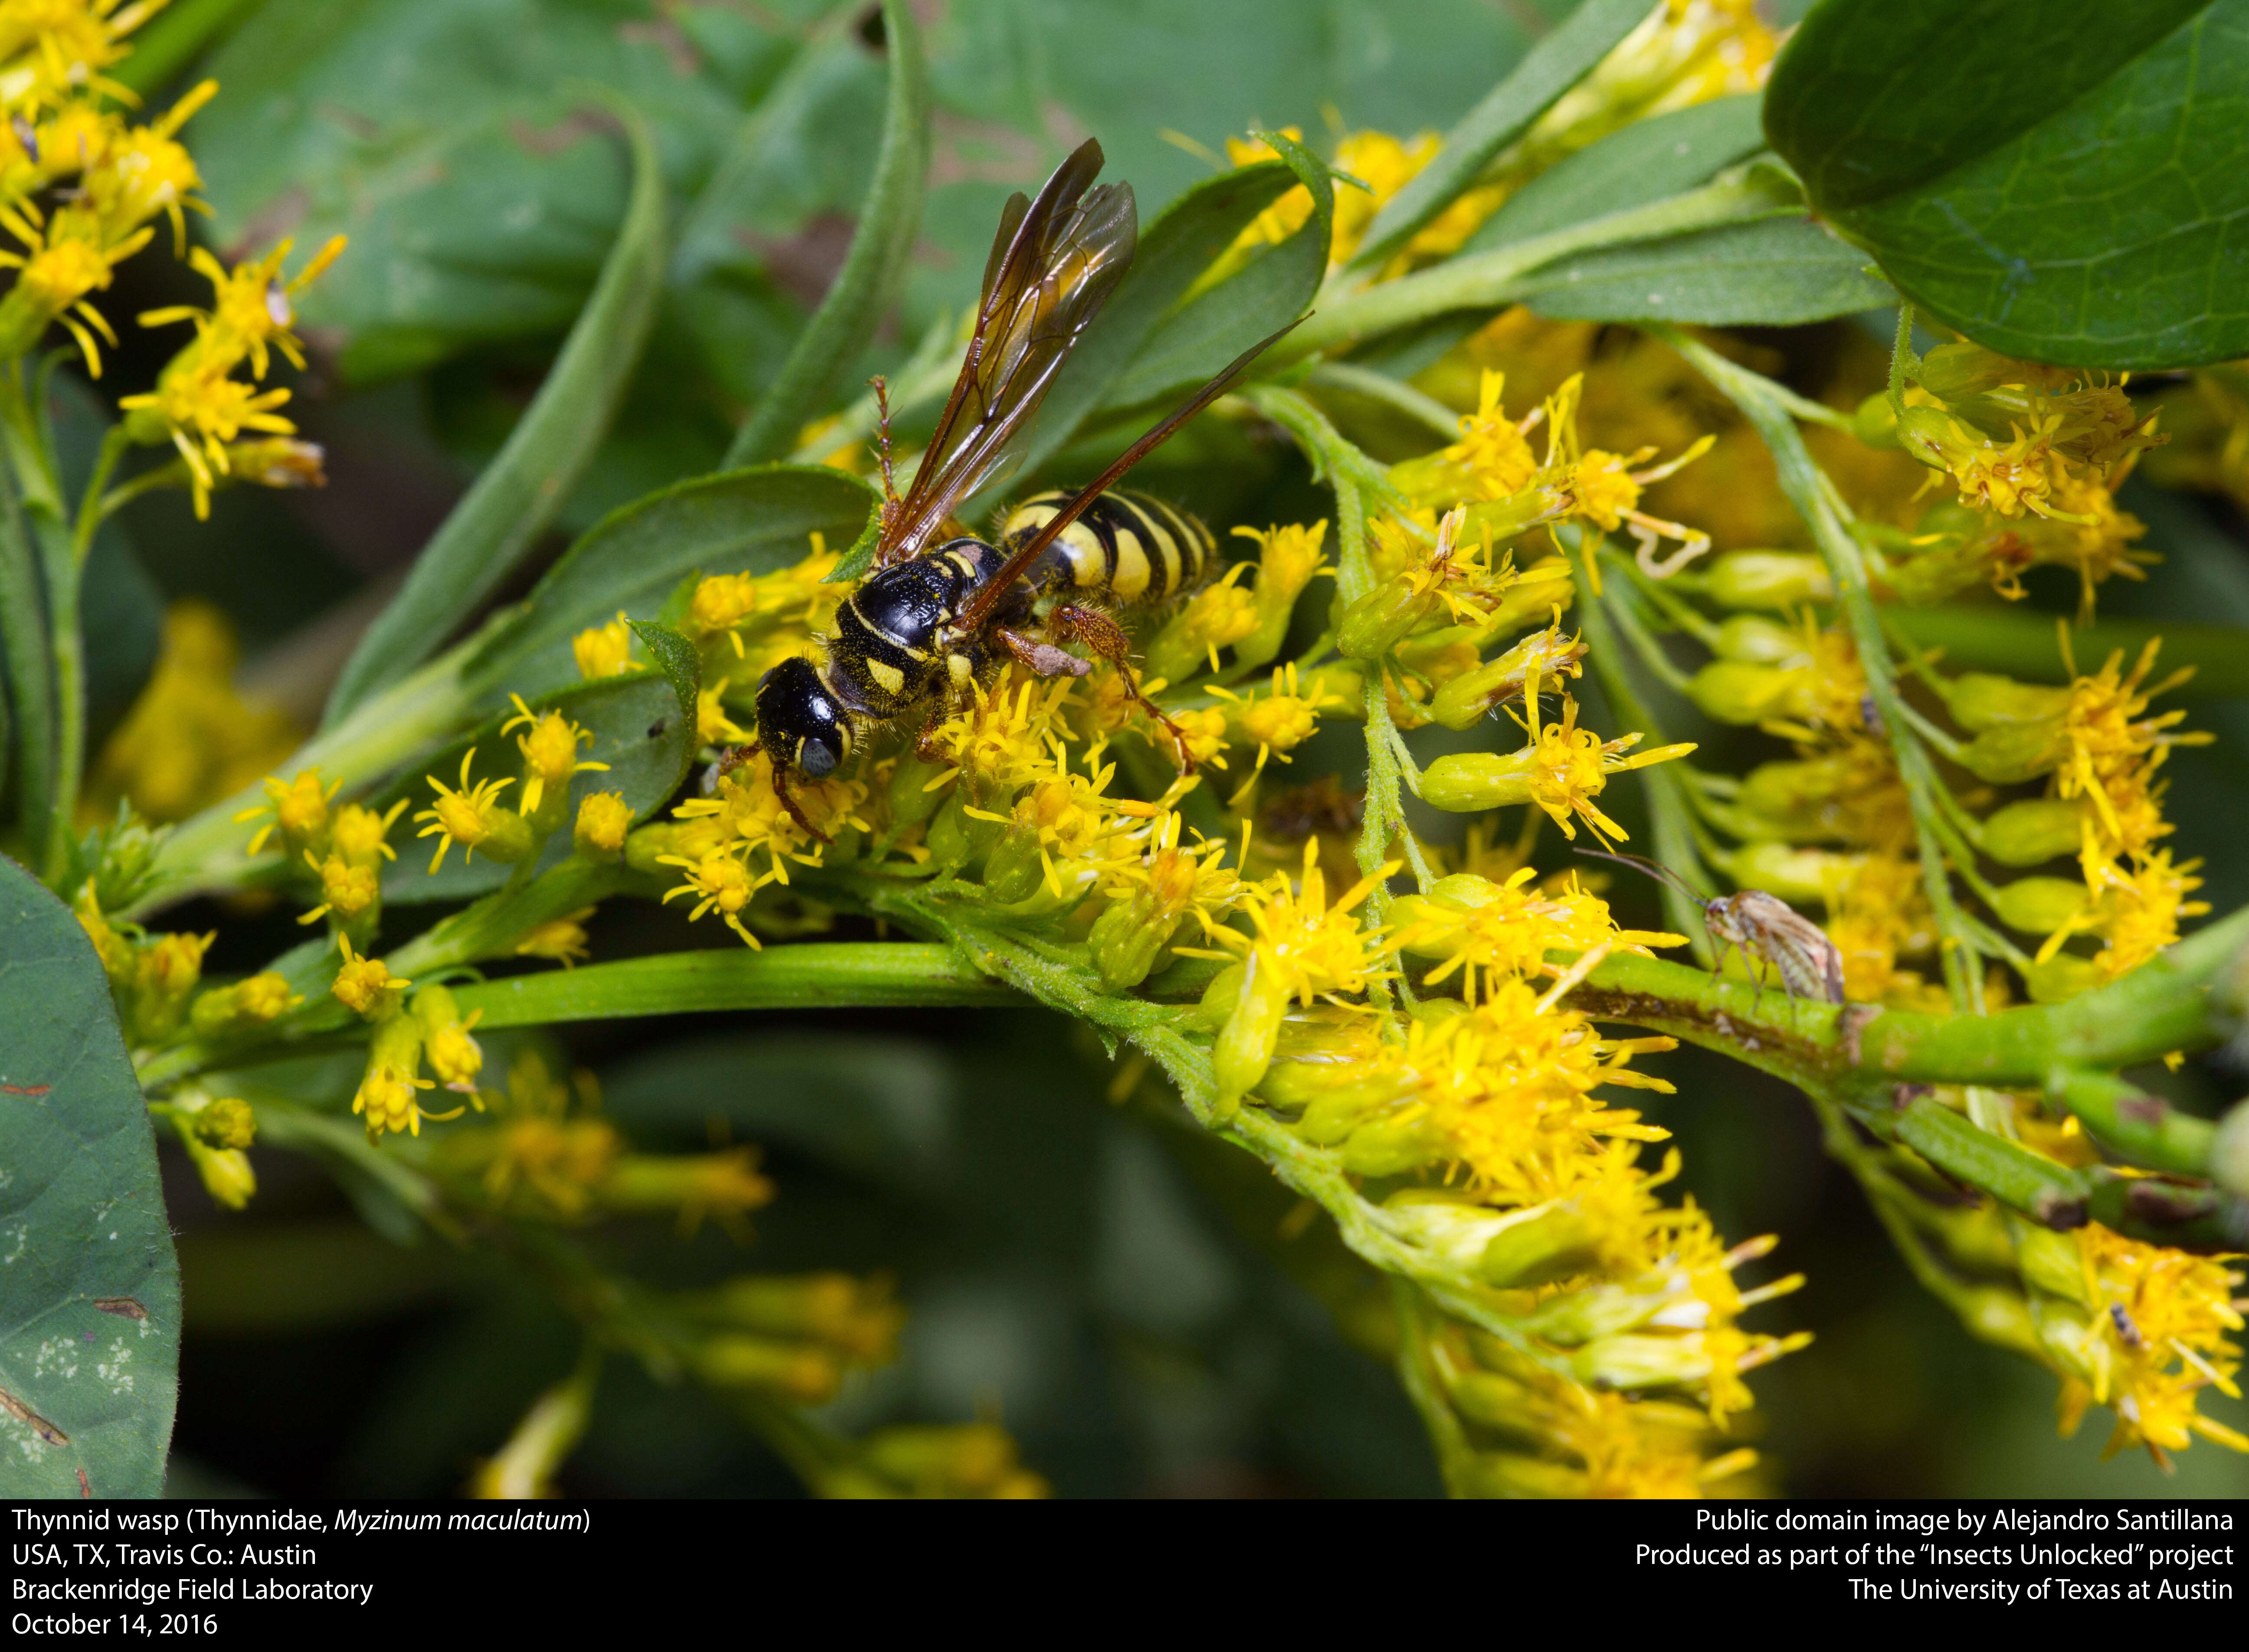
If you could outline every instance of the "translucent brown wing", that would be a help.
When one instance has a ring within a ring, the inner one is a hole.
[[[1090,140],[1069,156],[1029,204],[1019,195],[1008,203],[987,266],[978,320],[959,377],[907,495],[887,523],[875,558],[878,566],[918,554],[955,506],[997,475],[1014,439],[1027,429],[1069,353],[1125,272],[1137,241],[1137,212],[1129,185],[1090,186],[1104,161],[1098,144]]]

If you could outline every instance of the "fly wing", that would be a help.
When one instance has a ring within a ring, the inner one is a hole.
[[[962,370],[906,497],[890,524],[876,556],[879,564],[917,555],[957,505],[995,477],[1013,441],[1027,429],[1064,360],[1128,268],[1137,239],[1136,203],[1127,184],[1087,187],[1103,162],[1099,145],[1090,141],[1064,162],[1032,203],[1009,201],[986,274],[984,298]]]

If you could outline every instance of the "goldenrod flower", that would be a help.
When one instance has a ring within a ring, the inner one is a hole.
[[[526,725],[531,732],[517,739],[527,776],[521,796],[523,815],[536,816],[548,787],[566,794],[570,779],[580,772],[607,771],[609,764],[576,759],[578,744],[593,740],[592,733],[574,724],[557,710],[534,714],[518,694],[512,697],[519,714],[502,725],[503,733]]]
[[[320,880],[323,903],[299,917],[299,924],[308,925],[333,914],[340,926],[349,926],[376,906],[380,899],[380,880],[373,866],[352,864],[339,855],[332,854],[323,862],[308,851],[304,858]]]
[[[696,859],[673,856],[659,857],[659,864],[678,865],[686,871],[686,882],[664,892],[663,903],[683,894],[698,898],[689,915],[691,922],[716,909],[729,927],[753,949],[761,950],[761,944],[741,922],[739,915],[757,886],[742,861],[728,852],[714,851]]]
[[[450,787],[432,775],[424,778],[437,795],[433,807],[415,814],[415,822],[430,822],[417,836],[441,838],[430,869],[433,874],[438,870],[447,849],[458,842],[471,858],[475,850],[484,846],[489,857],[505,863],[519,860],[530,847],[529,829],[521,816],[500,807],[496,800],[513,779],[486,780],[471,785],[469,776],[475,754],[473,747],[464,757],[457,787]]]
[[[361,1015],[373,1021],[396,1001],[411,981],[391,975],[382,960],[355,955],[349,937],[339,934],[336,941],[345,960],[330,988],[334,997]]]
[[[1188,601],[1149,644],[1145,661],[1148,675],[1178,681],[1207,665],[1214,671],[1219,669],[1219,650],[1248,637],[1260,627],[1260,611],[1256,597],[1239,582],[1251,565],[1235,562],[1220,581],[1206,587]]]
[[[734,723],[723,705],[723,697],[731,679],[723,678],[698,692],[697,709],[697,739],[701,745],[716,747],[746,743],[753,738],[753,733]]]
[[[347,237],[338,234],[327,242],[290,281],[281,281],[280,268],[294,243],[285,239],[261,260],[243,263],[229,272],[205,250],[196,247],[189,255],[189,265],[213,284],[214,301],[209,311],[182,305],[145,313],[138,319],[143,327],[155,327],[182,320],[195,320],[205,355],[233,361],[247,356],[253,377],[261,380],[268,371],[268,348],[277,348],[299,370],[306,365],[300,341],[291,330],[294,320],[293,297],[315,279],[344,251]]]
[[[2078,1229],[2074,1236],[2083,1274],[2080,1299],[2087,1314],[2081,1334],[2061,1346],[2050,1338],[2048,1346],[2062,1361],[2066,1377],[2060,1404],[2062,1432],[2072,1433],[2090,1402],[2108,1404],[2118,1418],[2103,1456],[2143,1444],[2160,1464],[2199,1435],[2249,1453],[2249,1436],[2197,1412],[2197,1394],[2208,1387],[2238,1401],[2239,1346],[2227,1337],[2243,1327],[2242,1313],[2232,1299],[2240,1281],[2222,1262],[2127,1239],[2094,1222]]]
[[[213,988],[202,994],[195,1002],[190,1018],[196,1032],[207,1037],[223,1035],[235,1027],[265,1025],[303,1003],[303,996],[292,992],[286,978],[269,970],[224,988]]]
[[[369,1069],[355,1093],[352,1112],[363,1115],[371,1141],[387,1132],[409,1132],[418,1136],[422,1119],[437,1115],[426,1114],[419,1105],[416,1091],[434,1088],[434,1081],[404,1074],[388,1064]]]
[[[726,632],[737,658],[744,656],[744,644],[736,630],[758,607],[757,582],[746,573],[706,577],[699,582],[690,601],[685,630],[691,639],[700,643],[719,633]]]
[[[328,805],[341,786],[340,779],[323,788],[317,768],[307,768],[286,782],[271,775],[263,782],[270,802],[238,813],[234,819],[239,823],[271,816],[250,841],[246,852],[253,857],[261,850],[270,836],[278,829],[290,851],[300,853],[326,848],[330,829]]]
[[[1548,969],[1547,955],[1555,950],[1581,954],[1599,948],[1646,953],[1650,947],[1684,945],[1684,938],[1665,933],[1620,929],[1604,902],[1579,886],[1573,872],[1551,890],[1537,883],[1535,870],[1523,866],[1499,883],[1463,873],[1440,881],[1427,897],[1404,897],[1393,907],[1393,945],[1406,953],[1442,960],[1425,979],[1431,987],[1464,969],[1465,996],[1473,1004],[1503,979],[1536,975]]]
[[[423,1054],[435,1077],[444,1088],[475,1098],[478,1091],[475,1081],[483,1066],[483,1051],[471,1033],[484,1014],[480,1008],[462,1019],[450,991],[440,987],[425,988],[416,995],[412,1010],[423,1027]]]
[[[1323,678],[1316,674],[1307,688],[1300,685],[1296,664],[1293,662],[1273,671],[1269,689],[1262,695],[1240,696],[1221,687],[1211,692],[1229,703],[1226,721],[1245,743],[1255,741],[1258,752],[1252,772],[1229,802],[1229,807],[1239,802],[1258,779],[1269,759],[1276,757],[1284,763],[1292,761],[1289,754],[1317,732],[1320,712],[1348,704],[1339,696],[1328,692]]]
[[[563,963],[568,968],[588,955],[588,937],[582,922],[596,911],[590,906],[535,926],[521,938],[513,949],[517,955],[545,959]]]
[[[574,833],[576,848],[590,857],[613,859],[622,852],[626,836],[633,820],[632,810],[621,794],[613,792],[591,793],[582,799]]]
[[[1576,725],[1577,704],[1565,695],[1562,720],[1540,722],[1537,677],[1534,672],[1523,694],[1527,715],[1517,718],[1530,736],[1530,743],[1512,754],[1462,754],[1440,758],[1424,772],[1420,795],[1436,808],[1468,812],[1518,803],[1534,803],[1573,838],[1572,815],[1584,821],[1599,842],[1628,836],[1591,801],[1605,788],[1607,775],[1684,755],[1696,748],[1692,743],[1679,743],[1624,757],[1642,737],[1637,733],[1606,742]]]
[[[573,641],[573,656],[582,678],[591,680],[622,674],[631,669],[630,650],[633,638],[626,616],[621,609],[613,622],[578,633]]]
[[[349,865],[376,868],[382,860],[395,860],[397,855],[386,841],[388,830],[408,804],[402,797],[382,814],[355,803],[344,805],[335,815],[330,841],[334,853]]]

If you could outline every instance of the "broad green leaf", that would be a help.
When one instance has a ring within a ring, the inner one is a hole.
[[[1485,168],[1591,70],[1651,11],[1645,0],[1585,0],[1572,16],[1525,54],[1520,64],[1452,128],[1436,158],[1386,203],[1371,225],[1349,268],[1357,273],[1377,270],[1475,182]]]
[[[539,864],[541,871],[572,853],[571,823],[583,797],[603,790],[621,793],[638,820],[647,816],[677,792],[698,748],[696,707],[700,673],[694,650],[677,634],[651,623],[635,627],[660,666],[655,671],[578,684],[526,702],[533,712],[561,711],[593,736],[580,749],[580,761],[608,765],[574,776],[566,824],[550,837]],[[500,802],[519,807],[522,766],[515,734],[501,726],[518,714],[512,709],[489,718],[475,730],[401,774],[371,802],[378,809],[404,797],[410,815],[431,805],[436,796],[426,777],[433,774],[450,786],[461,785],[464,758],[470,781],[514,779]],[[384,898],[390,902],[457,900],[500,885],[514,869],[449,850],[439,871],[429,872],[437,842],[417,843],[403,820],[392,834],[401,854],[384,876]]]
[[[1261,134],[1281,155],[1281,163],[1312,196],[1312,210],[1303,225],[1281,244],[1257,251],[1241,269],[1186,300],[1153,329],[1107,397],[1111,406],[1131,407],[1211,378],[1245,349],[1301,316],[1320,288],[1332,238],[1333,184],[1324,162],[1283,134]]]
[[[151,1497],[160,1493],[175,1405],[180,1318],[179,1278],[159,1180],[151,1120],[127,1057],[103,970],[74,914],[14,862],[0,857],[0,1496],[63,1498]]]
[[[1868,273],[1866,256],[1802,217],[1777,217],[1585,254],[1545,265],[1519,288],[1521,300],[1549,318],[1599,320],[1668,320],[1701,325],[1799,325],[1857,313],[1895,301],[1887,284]]]
[[[757,951],[734,945],[521,975],[467,986],[456,991],[464,1011],[482,1009],[484,1027],[499,1028],[630,1016],[752,1008],[848,1008],[1026,1004],[1014,990],[962,965],[951,949],[936,944],[884,943],[797,943]]]
[[[1804,178],[1813,207],[1872,252],[1907,298],[1984,344],[2010,354],[2079,365],[2149,369],[2218,360],[2249,353],[2249,292],[2238,228],[2249,210],[2249,0],[2158,0],[2124,8],[2078,0],[1971,2],[1828,0],[1808,17],[1776,68],[1765,104],[1769,135]]]
[[[519,692],[528,698],[578,680],[570,640],[581,630],[607,623],[619,611],[651,618],[682,579],[691,574],[768,573],[803,559],[815,532],[832,547],[855,543],[870,520],[876,496],[866,484],[838,470],[798,465],[768,465],[724,473],[678,485],[615,513],[572,547],[474,656],[467,673],[476,693],[489,699]]]
[[[1560,162],[1524,185],[1469,237],[1462,251],[1473,252],[1530,239],[1692,189],[1765,148],[1757,95],[1718,99],[1634,122]]]
[[[920,222],[929,164],[929,93],[927,68],[918,28],[906,0],[882,0],[890,78],[882,147],[849,253],[782,368],[735,437],[725,460],[728,469],[779,458],[788,452],[801,427],[822,406],[843,371],[865,347],[897,299]]]
[[[633,201],[601,278],[542,387],[503,448],[418,557],[403,588],[360,643],[331,696],[324,721],[331,727],[378,690],[395,681],[438,647],[501,582],[548,522],[606,431],[654,315],[664,265],[664,204],[653,137],[639,115],[620,103],[616,107],[633,156]]]
[[[473,341],[558,336],[583,306],[627,212],[633,176],[574,82],[598,82],[622,94],[656,126],[665,173],[683,197],[698,186],[739,125],[741,104],[794,50],[786,24],[757,24],[729,7],[684,7],[661,19],[641,0],[268,0],[207,64],[224,92],[187,129],[213,211],[213,242],[259,250],[285,234],[311,247],[338,231],[351,234],[354,251],[304,296],[304,319],[354,382],[416,370]]]

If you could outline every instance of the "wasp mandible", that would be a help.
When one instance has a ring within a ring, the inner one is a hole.
[[[1775,895],[1750,888],[1716,898],[1704,897],[1676,872],[1645,857],[1580,848],[1576,853],[1630,865],[1671,885],[1701,908],[1707,932],[1718,948],[1713,967],[1722,966],[1729,946],[1772,966],[1790,998],[1803,995],[1840,1004],[1846,1002],[1841,953],[1831,937]]]
[[[1176,726],[1142,692],[1126,660],[1130,640],[1110,610],[1171,602],[1198,585],[1217,561],[1217,545],[1200,521],[1156,499],[1106,491],[1220,394],[1287,328],[1253,347],[1132,445],[1083,490],[1034,496],[1006,517],[994,543],[969,535],[932,543],[955,506],[1000,474],[1068,356],[1126,271],[1137,243],[1137,207],[1129,184],[1091,185],[1104,161],[1098,143],[1089,140],[1063,162],[1032,201],[1017,193],[1004,207],[964,364],[907,492],[898,496],[891,473],[886,403],[883,421],[884,500],[871,574],[839,605],[832,630],[815,641],[815,657],[787,659],[767,672],[755,698],[756,744],[727,754],[730,767],[761,747],[771,757],[776,791],[800,826],[818,836],[789,792],[791,776],[817,781],[833,773],[872,728],[932,706],[923,740],[947,708],[1012,659],[1042,676],[1084,675],[1092,666],[1062,646],[1075,642],[1114,664],[1131,699],[1171,733],[1184,768],[1193,768]]]

